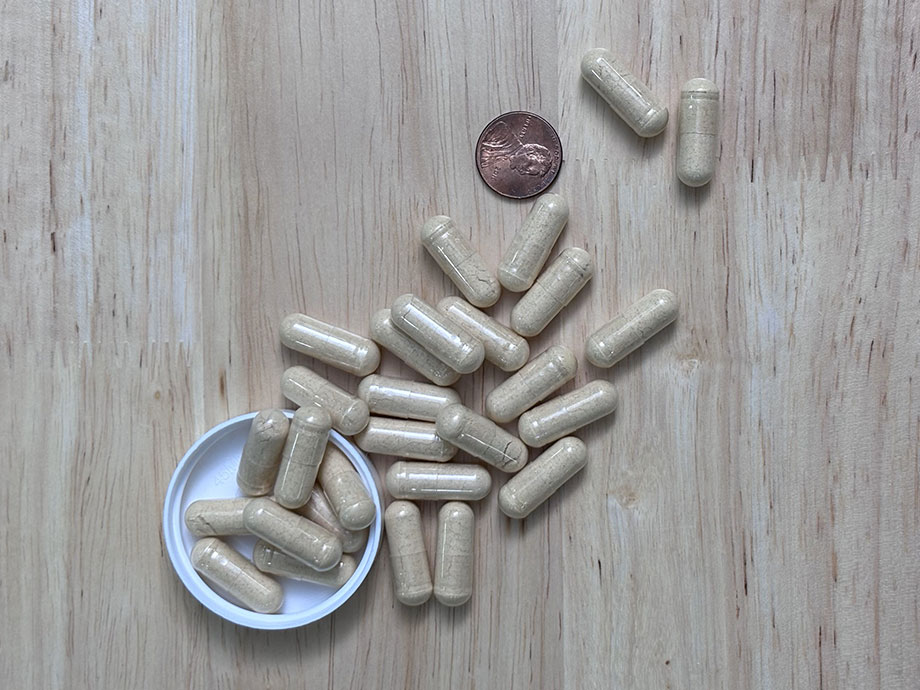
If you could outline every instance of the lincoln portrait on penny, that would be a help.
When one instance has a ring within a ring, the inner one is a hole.
[[[548,148],[536,143],[522,143],[520,139],[505,122],[498,122],[491,133],[482,143],[481,160],[484,167],[491,167],[505,163],[519,174],[531,176],[543,176],[549,171],[553,163],[553,154]]]

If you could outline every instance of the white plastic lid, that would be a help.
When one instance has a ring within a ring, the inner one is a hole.
[[[190,558],[191,551],[198,538],[189,531],[184,522],[185,511],[192,502],[199,499],[230,498],[243,496],[236,483],[237,466],[253,419],[257,413],[253,412],[233,418],[214,427],[198,439],[186,453],[175,470],[166,493],[163,516],[163,529],[166,548],[175,571],[189,592],[208,609],[232,623],[258,629],[287,629],[306,625],[326,616],[344,604],[364,581],[378,553],[382,531],[382,502],[377,474],[365,455],[353,444],[335,430],[331,431],[329,440],[341,450],[353,464],[375,504],[376,518],[369,528],[368,540],[363,552],[352,555],[359,561],[355,572],[345,585],[338,589],[284,578],[277,578],[284,589],[284,603],[280,612],[275,614],[257,613],[231,603],[209,586],[193,568]],[[251,536],[229,536],[221,538],[245,556],[251,557],[256,538]],[[285,414],[291,419],[293,411],[285,410]]]

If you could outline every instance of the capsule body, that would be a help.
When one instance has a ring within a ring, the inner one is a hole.
[[[582,60],[581,67],[582,75],[586,82],[594,88],[618,115],[641,137],[652,137],[662,133],[668,121],[668,110],[651,92],[648,86],[635,76],[606,49],[597,48],[586,53]]]
[[[190,504],[185,513],[185,523],[191,533],[198,537],[238,535],[249,534],[243,523],[243,511],[252,499],[248,498],[232,498],[228,499],[209,499],[197,500]]]
[[[633,351],[640,347],[649,339],[675,320],[678,314],[678,300],[674,293],[665,289],[656,289],[646,295],[595,331],[586,341],[586,356],[591,363],[598,367],[609,368]]]
[[[265,495],[273,488],[281,459],[281,455],[289,428],[289,420],[281,410],[271,409],[259,412],[253,419],[248,436],[243,448],[237,474],[237,484],[244,493],[251,496]]]
[[[536,279],[566,223],[569,216],[568,204],[562,196],[548,192],[538,198],[506,251],[498,269],[498,276],[502,286],[513,292],[522,292],[530,288]]]
[[[365,452],[444,462],[452,458],[456,453],[456,448],[442,439],[438,434],[434,423],[421,421],[393,419],[384,417],[372,417],[364,430],[354,437],[356,444]]]
[[[269,499],[260,498],[252,501],[244,510],[244,524],[248,531],[277,547],[316,570],[323,571],[333,568],[342,557],[342,545],[338,538],[326,530],[302,516],[285,509]]]
[[[529,357],[530,351],[527,341],[522,337],[490,316],[477,309],[459,297],[452,296],[442,299],[436,307],[440,312],[474,335],[484,345],[485,359],[504,371],[515,371],[524,365]]]
[[[425,421],[434,421],[441,408],[460,401],[459,395],[452,389],[419,382],[382,376],[374,374],[362,380],[358,388],[358,396],[366,402],[372,414]]]
[[[358,376],[366,376],[377,369],[380,359],[380,351],[376,344],[369,339],[306,315],[295,313],[287,316],[281,321],[280,334],[282,343],[287,347],[310,356],[320,361]]]
[[[536,447],[545,445],[570,434],[574,431],[615,411],[618,403],[618,396],[614,385],[605,380],[595,380],[578,389],[552,399],[522,414],[518,422],[519,437],[529,446]]]
[[[577,370],[577,360],[573,352],[567,347],[558,345],[551,347],[536,357],[516,373],[492,391],[486,398],[486,410],[489,417],[499,423],[509,422],[556,390],[574,377]]]
[[[205,537],[196,542],[191,553],[191,562],[194,568],[206,581],[224,591],[246,607],[260,613],[277,613],[283,604],[283,592],[280,584],[261,572],[248,560],[224,542],[214,537]]]
[[[440,412],[436,424],[438,435],[457,447],[505,472],[517,472],[526,464],[528,456],[527,448],[521,440],[513,436],[490,420],[477,414],[461,404],[455,404],[446,408]]]
[[[391,318],[393,325],[421,345],[429,352],[456,371],[462,374],[471,373],[480,367],[484,358],[484,346],[470,334],[426,302],[413,294],[407,293],[396,299],[391,307]]]
[[[282,391],[285,397],[293,401],[299,406],[316,406],[325,409],[330,415],[333,428],[345,435],[353,435],[365,427],[369,416],[367,406],[364,402],[333,384],[306,367],[300,366],[292,366],[285,371],[282,378]]]
[[[694,78],[685,83],[681,91],[678,118],[677,172],[679,178],[686,186],[697,187],[707,184],[714,174],[718,154],[719,104],[720,93],[718,87],[712,82],[703,78]]]
[[[502,488],[499,493],[499,506],[503,513],[513,518],[520,519],[528,515],[547,499],[567,481],[585,466],[587,459],[586,444],[574,437],[567,437],[558,441],[521,471],[512,477]]]
[[[396,599],[404,605],[415,606],[425,603],[431,596],[433,587],[424,543],[420,513],[418,507],[407,501],[394,501],[385,510],[385,525],[392,572],[394,592]]]
[[[258,540],[254,546],[252,560],[258,570],[267,573],[296,580],[305,581],[336,588],[343,586],[355,572],[357,564],[354,558],[349,555],[343,555],[338,564],[326,571],[318,571],[297,560],[264,540]]]
[[[492,482],[489,472],[481,466],[472,464],[416,462],[399,461],[390,466],[386,474],[386,487],[391,496],[398,499],[425,500],[459,500],[466,501],[479,500],[489,494]]]
[[[459,380],[460,374],[426,350],[423,346],[395,327],[391,321],[391,309],[382,309],[372,315],[370,325],[371,336],[379,344],[391,352],[407,365],[427,378],[434,383],[441,386],[448,386]]]
[[[328,500],[343,527],[350,530],[362,530],[372,523],[376,514],[376,507],[354,466],[341,450],[332,444],[328,444],[319,471],[319,481]]]
[[[279,504],[290,509],[299,508],[307,502],[314,484],[331,428],[331,417],[324,409],[310,405],[298,409],[294,414],[282,454],[282,459],[275,484],[274,497]]]
[[[342,542],[343,553],[354,553],[363,549],[368,539],[368,533],[366,529],[358,530],[349,530],[342,525],[324,493],[319,486],[314,486],[307,503],[296,511],[300,514],[332,533]]]
[[[456,502],[448,502],[439,510],[434,575],[434,596],[442,604],[448,606],[458,606],[467,602],[471,597],[473,580],[473,554],[474,520],[473,511],[466,503]]]
[[[445,273],[467,299],[473,304],[480,307],[489,307],[497,302],[501,293],[501,287],[497,279],[487,268],[483,259],[473,248],[456,226],[452,219],[446,216],[434,216],[426,221],[421,230],[421,238],[423,245]]]
[[[571,247],[563,251],[557,259],[552,263],[514,307],[511,316],[512,329],[523,336],[530,337],[538,335],[549,323],[575,296],[593,276],[594,268],[589,254],[581,248]]]

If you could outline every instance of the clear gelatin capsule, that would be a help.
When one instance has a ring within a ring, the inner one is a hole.
[[[510,372],[521,368],[530,357],[530,347],[525,339],[490,316],[458,297],[452,296],[443,299],[437,304],[437,309],[467,330],[483,343],[485,354],[485,359],[504,371]]]
[[[343,552],[340,540],[328,531],[302,516],[287,510],[270,499],[260,498],[252,501],[244,510],[244,524],[249,532],[272,544],[302,562],[319,571],[332,569],[340,560]]]
[[[205,537],[196,542],[192,550],[190,558],[193,567],[205,580],[232,597],[247,608],[260,613],[277,613],[283,604],[283,592],[280,584],[260,571],[248,560],[223,541],[215,537]]]
[[[358,388],[358,397],[366,402],[372,414],[385,416],[424,421],[434,421],[441,408],[460,401],[459,395],[452,389],[431,384],[389,377],[374,374],[362,380]]]
[[[469,374],[480,367],[484,359],[484,347],[476,338],[417,296],[407,293],[397,298],[391,308],[391,318],[393,325],[411,338],[440,360],[461,374]]]
[[[681,91],[678,117],[677,175],[686,186],[697,187],[707,184],[714,175],[718,154],[719,104],[720,93],[718,88],[713,82],[703,78],[694,78],[685,83]]]
[[[536,357],[511,377],[494,389],[486,398],[486,412],[491,419],[499,423],[509,422],[538,403],[574,377],[577,370],[577,360],[573,352],[567,347],[558,345],[551,347]]]
[[[408,606],[417,606],[427,602],[433,592],[433,587],[423,535],[420,511],[416,506],[408,501],[398,500],[391,503],[386,509],[384,518],[390,558],[395,598],[401,603]]]
[[[344,435],[353,435],[365,427],[369,416],[367,405],[361,400],[343,390],[304,366],[292,366],[285,371],[282,378],[282,392],[285,397],[302,407],[310,405],[320,407],[328,412],[332,420],[332,427]]]
[[[569,214],[568,204],[562,196],[548,192],[538,198],[506,251],[498,269],[499,282],[511,292],[522,292],[530,288],[536,279],[568,220]]]
[[[255,566],[262,572],[301,581],[305,581],[336,588],[343,586],[355,572],[357,564],[354,558],[349,555],[343,555],[339,563],[331,569],[324,571],[318,571],[297,560],[278,548],[263,540],[258,540],[254,547],[252,560]]]
[[[588,338],[585,348],[587,359],[597,367],[609,368],[642,345],[653,336],[675,320],[678,314],[678,300],[674,293],[665,289],[656,289],[643,297],[598,329]]]
[[[568,305],[593,276],[594,268],[589,253],[580,248],[570,247],[563,251],[557,259],[552,263],[514,307],[511,316],[511,324],[513,329],[522,336],[531,337],[538,335],[563,308]]]
[[[584,55],[581,65],[581,72],[584,79],[630,127],[640,137],[652,137],[662,133],[668,121],[668,110],[651,92],[650,88],[633,74],[606,49],[595,48]]]
[[[421,230],[421,238],[423,245],[444,272],[468,300],[473,304],[480,307],[489,307],[497,302],[501,293],[501,287],[497,279],[487,267],[481,255],[475,251],[451,218],[444,216],[434,216],[426,221]]]
[[[289,420],[282,410],[272,409],[259,412],[253,419],[248,436],[243,449],[237,472],[237,482],[240,489],[249,496],[258,496],[267,494],[273,488],[281,459],[281,455],[289,429]]]
[[[519,519],[526,517],[545,501],[567,481],[585,466],[587,459],[587,449],[582,441],[574,437],[567,437],[558,441],[507,482],[499,492],[499,508],[509,517]]]
[[[280,329],[280,339],[285,346],[352,374],[359,376],[366,376],[377,369],[380,359],[379,347],[369,339],[333,325],[324,322],[304,314],[295,313],[287,316],[283,319]]]
[[[191,533],[198,537],[240,535],[248,533],[243,523],[243,511],[252,499],[245,497],[241,498],[217,499],[204,499],[195,501],[188,506],[185,515],[185,523]]]
[[[442,605],[454,607],[466,603],[472,595],[473,569],[474,516],[471,508],[465,503],[453,501],[443,505],[438,514],[437,539],[434,574],[434,596]]]
[[[282,460],[275,483],[274,498],[281,505],[290,509],[298,508],[304,505],[308,500],[317,476],[318,469],[328,438],[332,420],[329,414],[323,409],[311,405],[298,409],[294,414],[282,454]]]
[[[407,365],[439,386],[448,386],[456,382],[461,377],[459,373],[430,353],[421,345],[394,326],[392,322],[390,309],[383,309],[374,313],[371,318],[370,327],[372,338],[379,344],[391,352]]]
[[[318,481],[343,527],[350,530],[361,530],[367,527],[373,522],[376,515],[376,508],[374,502],[353,465],[341,450],[331,443],[327,447],[319,470]]]
[[[545,445],[570,434],[580,428],[614,412],[618,403],[618,397],[615,387],[607,381],[595,380],[578,389],[552,399],[522,414],[518,423],[519,436],[528,446],[537,447]]]
[[[455,404],[446,408],[440,412],[436,424],[438,435],[453,445],[505,472],[517,472],[527,463],[528,450],[522,442],[490,420],[478,414],[461,404]]]
[[[492,481],[489,472],[481,466],[472,464],[398,461],[392,464],[386,474],[386,487],[391,496],[398,499],[425,500],[454,500],[469,501],[482,499],[490,492]]]
[[[435,423],[420,421],[395,419],[383,417],[372,417],[364,430],[354,437],[356,444],[365,452],[442,462],[450,460],[456,453],[457,448],[438,436]]]

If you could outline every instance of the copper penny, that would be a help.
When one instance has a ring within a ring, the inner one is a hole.
[[[522,111],[513,111],[502,115],[490,122],[484,129],[478,140],[475,153],[477,170],[486,184],[498,194],[512,198],[526,198],[539,194],[550,186],[558,174],[562,161],[562,149],[560,140],[554,128],[544,119],[533,113]]]

